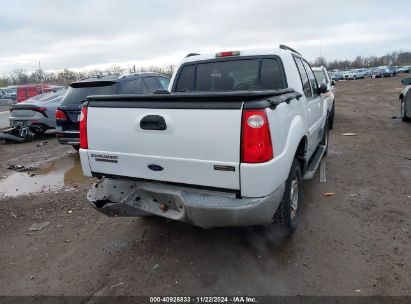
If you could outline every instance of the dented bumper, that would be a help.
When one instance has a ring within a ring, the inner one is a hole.
[[[270,223],[274,214],[280,203],[284,192],[284,184],[267,196],[259,198],[236,198],[234,194],[222,192],[196,189],[173,185],[158,183],[105,178],[97,183],[89,190],[87,198],[91,205],[101,212],[109,216],[134,216],[155,215],[186,222],[205,228],[229,226],[241,226],[264,225]]]

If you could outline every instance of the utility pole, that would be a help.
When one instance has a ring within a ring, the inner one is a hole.
[[[320,41],[320,58],[322,58],[322,38]]]

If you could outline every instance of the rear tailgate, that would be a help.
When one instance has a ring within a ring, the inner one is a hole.
[[[88,148],[87,154],[91,171],[96,173],[171,182],[238,190],[240,189],[240,174],[239,170],[240,160],[241,128],[243,101],[255,101],[258,107],[266,97],[280,95],[280,91],[273,91],[256,91],[221,93],[187,93],[163,95],[143,95],[91,96],[86,105],[88,109],[87,122]],[[152,130],[157,128],[163,130]]]
[[[89,150],[88,155],[90,166],[92,172],[137,178],[231,189],[240,189],[239,175],[242,102],[230,102],[228,106],[214,103],[198,108],[198,103],[191,101],[183,104],[170,101],[162,109],[161,102],[157,104],[153,101],[140,103],[136,100],[132,101],[97,102],[90,101],[88,107],[87,129]],[[162,118],[165,124],[164,130],[152,130]],[[149,108],[148,103],[155,106]],[[143,123],[148,120],[147,124]]]

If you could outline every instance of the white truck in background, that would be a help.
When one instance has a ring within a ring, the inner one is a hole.
[[[88,192],[88,201],[99,211],[110,216],[133,216],[156,215],[193,224],[201,227],[269,225],[280,220],[291,234],[299,223],[303,204],[302,180],[312,178],[328,146],[328,119],[329,111],[324,99],[327,88],[325,84],[319,85],[307,61],[298,53],[289,47],[281,45],[278,49],[253,50],[222,52],[207,55],[189,54],[180,64],[172,78],[168,91],[161,91],[151,95],[128,95],[90,96],[83,106],[80,121],[80,156],[84,175],[101,178]]]

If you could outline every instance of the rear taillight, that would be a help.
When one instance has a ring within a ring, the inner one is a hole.
[[[243,113],[242,127],[241,158],[241,162],[246,163],[260,163],[270,161],[273,157],[273,150],[268,120],[267,119],[266,110],[244,110]]]
[[[26,110],[33,111],[41,113],[45,116],[47,117],[46,113],[44,112],[48,109],[44,107],[30,106],[23,106],[25,107],[21,107],[13,108],[15,107],[10,108],[10,112],[17,110]]]
[[[45,112],[47,109],[48,108],[42,107],[35,107],[30,110],[32,110],[36,112],[38,112],[42,114],[46,117],[48,117]]]
[[[87,107],[83,107],[80,116],[80,148],[83,149],[88,149],[87,127],[87,113],[88,109]]]
[[[67,120],[67,118],[63,111],[59,110],[56,110],[56,120]]]

